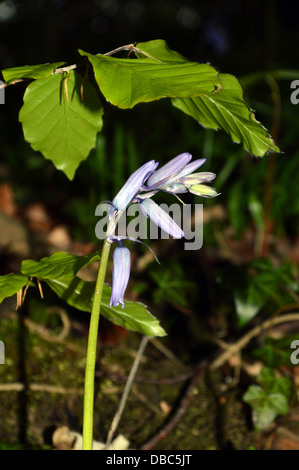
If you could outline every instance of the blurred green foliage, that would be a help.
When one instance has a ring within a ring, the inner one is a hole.
[[[290,379],[283,377],[276,377],[273,369],[264,367],[256,380],[260,385],[251,385],[243,397],[244,401],[251,405],[253,412],[253,422],[256,430],[261,431],[267,429],[277,416],[286,414],[294,396],[294,387],[292,382]]]

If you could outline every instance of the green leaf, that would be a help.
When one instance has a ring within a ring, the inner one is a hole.
[[[264,305],[267,299],[262,298],[259,293],[255,288],[254,284],[250,284],[247,291],[236,290],[235,295],[235,303],[236,311],[238,318],[238,322],[240,326],[243,326],[249,322],[253,318],[254,318]]]
[[[243,396],[243,400],[247,403],[249,403],[252,407],[256,408],[265,402],[267,396],[266,393],[261,386],[257,385],[250,385],[248,389]]]
[[[243,396],[243,400],[251,406],[253,410],[253,421],[257,431],[261,431],[265,429],[274,421],[277,416],[286,414],[289,409],[289,402],[292,396],[293,385],[291,380],[284,377],[276,377],[273,369],[267,368],[263,368],[257,379],[257,380],[260,385],[251,385]]]
[[[282,298],[286,302],[290,302],[291,298],[287,291],[291,290],[298,290],[298,286],[291,271],[292,267],[288,262],[278,267],[274,266],[270,259],[249,262],[247,272],[243,267],[242,272],[238,272],[238,278],[233,287],[235,304],[239,323],[242,326],[252,319],[265,305],[269,306],[271,301],[274,305],[281,306]]]
[[[1,276],[0,277],[0,303],[7,297],[9,297],[15,294],[21,289],[25,286],[28,281],[28,277],[24,275],[20,274],[10,273],[9,274]]]
[[[288,400],[291,398],[293,389],[293,384],[291,380],[285,377],[277,377],[273,369],[269,367],[264,367],[258,376],[257,381],[264,389],[268,394],[279,393],[283,394]]]
[[[273,393],[268,396],[268,402],[269,406],[271,406],[276,413],[276,415],[284,415],[288,413],[288,402],[286,396],[285,396],[280,393]]]
[[[50,159],[56,167],[64,172],[68,178],[72,179],[80,162],[87,158],[88,154],[95,145],[96,133],[102,129],[102,109],[98,94],[93,86],[88,83],[84,83],[83,90],[83,101],[81,95],[82,77],[76,72],[70,71],[68,76],[57,74],[32,82],[27,88],[24,97],[24,104],[20,111],[19,119],[22,124],[25,138],[31,145],[33,149],[41,152],[45,158]]]
[[[130,330],[137,331],[148,336],[164,336],[167,334],[160,325],[159,321],[147,310],[147,306],[140,302],[126,301],[124,310],[121,306],[115,307],[110,307],[109,305],[111,294],[111,288],[105,284],[104,288],[101,309],[104,316],[109,320],[114,323]]]
[[[24,79],[41,79],[49,76],[53,72],[55,68],[57,68],[66,62],[56,62],[54,63],[50,63],[27,66],[14,67],[2,70],[2,74],[5,80],[8,85],[17,80]]]
[[[174,267],[170,266],[168,270],[165,270],[162,274],[161,272],[151,271],[150,275],[157,285],[153,292],[153,298],[155,303],[158,304],[164,301],[168,301],[172,303],[184,306],[188,306],[192,292],[195,292],[197,287],[196,283],[182,279],[182,277],[176,272],[174,277]]]
[[[168,60],[152,58],[142,56],[143,58],[122,59],[100,55],[95,55],[79,50],[80,55],[87,56],[93,67],[96,80],[106,100],[114,105],[124,109],[133,107],[140,102],[148,102],[167,97],[176,97],[185,98],[198,95],[202,93],[212,93],[218,86],[217,74],[216,70],[207,64],[201,64],[188,61],[176,53],[171,53]],[[163,40],[159,44],[165,44]],[[175,54],[176,60],[172,60]]]
[[[63,252],[57,252],[49,257],[45,257],[38,261],[28,259],[22,262],[21,269],[22,274],[32,277],[36,277],[40,279],[58,279],[73,278],[78,272],[82,268],[101,259],[97,252],[82,256],[73,255]]]
[[[229,134],[234,142],[243,144],[244,149],[256,156],[262,156],[269,151],[276,152],[280,151],[263,125],[255,119],[254,112],[246,103],[243,98],[243,91],[238,81],[234,76],[227,74],[219,74],[219,78],[221,86],[219,90],[212,94],[185,99],[173,99],[172,102],[174,106],[195,119],[204,127],[210,128],[215,130],[222,129]]]
[[[185,58],[180,54],[176,51],[170,50],[167,45],[167,43],[163,40],[159,39],[157,40],[153,40],[145,42],[140,42],[136,44],[136,48],[134,50],[136,57],[141,58],[147,57],[153,59],[157,61],[174,62],[181,62],[183,61],[188,62],[188,59]]]
[[[288,411],[288,404],[287,400],[285,396],[279,393],[267,395],[264,390],[260,387],[256,385],[253,385],[248,388],[247,392],[243,395],[243,400],[250,405],[253,409],[253,422],[256,430],[261,431],[265,429],[274,421],[277,416],[286,414]]]
[[[72,278],[60,279],[45,279],[46,284],[63,300],[71,306],[79,310],[91,313],[92,304],[92,300],[94,292],[95,286],[95,282],[85,281],[76,276]]]
[[[153,316],[149,312],[144,304],[137,302],[126,301],[124,310],[120,307],[109,307],[111,292],[110,286],[105,285],[104,288],[101,306],[101,314],[107,319],[113,323],[128,329],[150,336],[165,336],[166,334],[164,330],[160,325],[158,320]],[[72,306],[82,311],[91,312],[93,295],[96,283],[82,280],[76,277],[72,279],[47,279],[46,282],[53,291],[62,299]]]
[[[290,358],[291,353],[290,350],[290,345],[294,339],[298,339],[298,335],[295,335],[291,337],[287,337],[280,339],[274,339],[270,337],[265,337],[265,344],[262,346],[253,350],[252,355],[256,358],[261,360],[266,366],[274,368],[285,366],[291,367],[292,365]]]
[[[218,74],[217,79],[221,85],[214,92],[200,93],[200,96],[195,96],[184,99],[178,96],[171,100],[173,105],[185,113],[197,120],[202,126],[216,130],[221,129],[225,130],[231,137],[234,142],[241,142],[246,150],[257,156],[262,156],[269,151],[279,152],[279,148],[275,144],[271,138],[267,130],[256,120],[253,112],[244,100],[242,87],[238,81],[234,76],[227,74]],[[177,52],[170,51],[164,41],[157,40],[137,44],[137,48],[148,56],[157,60],[175,62],[183,59]]]

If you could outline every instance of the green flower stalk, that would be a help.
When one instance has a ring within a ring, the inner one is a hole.
[[[102,296],[111,244],[116,241],[120,246],[114,249],[113,256],[112,288],[110,306],[116,306],[120,304],[124,309],[125,305],[124,297],[130,274],[131,258],[129,249],[122,246],[121,240],[127,238],[115,236],[116,226],[121,215],[131,203],[137,202],[142,212],[164,231],[176,239],[184,237],[184,232],[164,210],[151,199],[159,191],[176,194],[189,192],[204,197],[213,197],[217,195],[217,190],[204,184],[211,181],[215,178],[215,174],[207,172],[192,173],[206,161],[202,159],[191,162],[192,156],[186,152],[179,155],[157,170],[158,163],[153,160],[146,163],[133,173],[112,201],[109,213],[109,224],[103,246],[94,295],[90,323],[86,362],[84,397],[83,438],[83,450],[92,450],[93,433],[94,387],[94,379],[97,345],[98,329]]]

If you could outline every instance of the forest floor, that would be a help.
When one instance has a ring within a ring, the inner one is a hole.
[[[193,357],[191,362],[186,358],[178,356],[173,339],[169,337],[149,340],[140,364],[115,437],[124,436],[121,446],[132,449],[183,450],[194,450],[299,449],[299,406],[295,405],[286,416],[279,417],[266,431],[258,433],[254,430],[250,409],[241,398],[245,391],[243,379],[244,369],[238,355],[231,354],[216,366],[214,361],[224,353],[222,349],[214,351],[211,357]],[[1,417],[0,438],[0,449],[71,449],[82,432],[83,394],[85,360],[88,326],[88,315],[67,310],[59,303],[41,303],[37,292],[23,309],[16,310],[16,299],[8,298],[0,305],[1,337],[5,344],[5,364],[0,365],[0,413]],[[104,444],[141,339],[139,334],[122,330],[101,319],[99,350],[96,371],[96,387],[94,437],[96,441]],[[53,227],[48,231],[48,221],[41,207],[36,206],[31,213],[26,225],[12,214],[0,211],[0,249],[5,268],[2,274],[19,269],[19,263],[21,258],[45,256],[45,240],[50,251],[67,249],[71,241],[65,227]],[[72,249],[82,253],[92,247],[72,244]],[[290,371],[299,389],[299,370],[295,368]],[[33,244],[28,237],[28,227],[38,235]],[[254,367],[259,368],[259,362],[250,366],[254,376]]]

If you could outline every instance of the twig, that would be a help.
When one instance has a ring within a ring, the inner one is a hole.
[[[62,394],[73,394],[78,395],[78,394],[82,395],[84,389],[80,390],[73,388],[67,388],[59,386],[55,386],[43,384],[29,384],[29,385],[19,382],[14,383],[0,384],[0,392],[9,392],[13,391],[20,392],[27,388],[31,391]]]
[[[147,396],[142,393],[133,385],[131,389],[131,393],[133,397],[134,396],[142,403],[147,406],[150,410],[156,414],[161,414],[161,409],[156,405],[152,403],[150,399],[148,399],[148,396]]]
[[[28,318],[24,318],[24,323],[27,328],[32,332],[40,337],[44,340],[48,342],[57,343],[64,343],[66,338],[69,334],[71,325],[70,321],[66,312],[62,307],[58,306],[47,307],[47,313],[51,314],[55,313],[59,315],[62,323],[62,331],[57,335],[52,334],[48,329],[34,322]],[[12,318],[14,318],[17,316],[15,314],[11,314]]]
[[[193,376],[194,372],[192,369],[191,371],[177,375],[173,377],[167,377],[155,378],[140,376],[136,375],[134,379],[135,382],[150,384],[158,385],[162,385],[166,384],[170,385],[185,381]],[[129,375],[125,375],[114,373],[109,373],[105,374],[105,373],[101,371],[96,371],[95,376],[101,377],[107,375],[113,380],[126,381]]]
[[[105,449],[107,449],[112,441],[113,436],[121,418],[124,409],[130,390],[131,386],[137,371],[142,356],[146,346],[148,342],[148,337],[144,336],[142,339],[137,353],[132,367],[125,386],[117,411],[113,419],[108,433],[106,442]]]
[[[132,51],[136,49],[135,47],[135,43],[133,43],[123,46],[121,46],[109,52],[103,54],[103,55],[108,56],[110,56],[122,51],[126,51],[126,50],[131,52]]]
[[[181,365],[182,364],[180,360],[175,356],[171,350],[170,350],[159,340],[157,338],[151,337],[149,340],[153,345],[169,359]]]
[[[233,355],[240,352],[253,338],[257,336],[265,330],[275,325],[288,322],[299,321],[299,313],[292,313],[275,318],[269,319],[258,325],[248,332],[235,343],[233,344],[227,344],[222,342],[221,347],[227,349],[211,363],[209,367],[212,371],[220,367]]]
[[[0,85],[0,89],[6,88],[7,86],[14,85],[17,83],[24,81],[24,79],[17,79],[10,83],[9,84],[5,82],[1,84]]]
[[[82,61],[65,67],[56,68],[52,71],[51,75],[68,72],[71,70],[73,70],[83,65],[86,61],[84,58]]]

